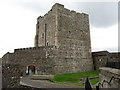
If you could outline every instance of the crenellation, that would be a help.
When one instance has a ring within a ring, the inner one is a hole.
[[[72,10],[70,12],[73,17],[77,16],[76,15],[76,11]]]
[[[43,19],[43,16],[39,16],[37,19],[37,20],[42,19]]]
[[[36,26],[37,28],[40,23],[41,22],[43,22],[44,18],[44,16],[40,16],[37,18],[37,22]],[[38,28],[37,29],[38,31]]]
[[[64,8],[64,5],[57,3],[52,6],[52,10],[60,8]]]

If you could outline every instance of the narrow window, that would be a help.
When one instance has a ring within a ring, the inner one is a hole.
[[[44,38],[44,33],[42,33],[42,38]]]
[[[39,21],[38,20],[37,25],[39,25]]]
[[[36,27],[39,29],[39,26]]]
[[[49,45],[48,41],[47,43],[47,47]]]
[[[46,45],[46,40],[47,28],[47,24],[45,24],[45,47]]]

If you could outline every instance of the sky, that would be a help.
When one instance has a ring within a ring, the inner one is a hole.
[[[37,17],[42,16],[49,11],[54,4],[57,3],[63,4],[65,8],[76,11],[76,12],[85,13],[89,14],[90,32],[91,36],[91,42],[92,52],[106,50],[110,52],[117,52],[118,50],[118,0],[102,0],[99,2],[96,0],[89,0],[84,0],[84,2],[81,0],[73,0],[75,1],[69,0],[44,0],[0,0],[0,57],[2,57],[5,53],[14,51],[14,49],[20,48],[33,47],[34,45],[34,38],[36,33],[36,29]]]

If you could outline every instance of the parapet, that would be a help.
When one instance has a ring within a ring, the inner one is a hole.
[[[38,47],[34,47],[22,48],[14,49],[14,52],[18,51],[22,51],[31,50],[40,50],[44,48],[45,49],[51,49],[56,47],[54,46],[42,46]]]
[[[36,19],[40,19],[41,18],[42,20],[43,16],[40,16]]]
[[[84,13],[80,13],[73,10],[70,10],[64,7],[64,5],[57,3],[53,5],[52,8],[53,9],[59,9],[64,10],[62,11],[68,15],[72,14],[73,15],[82,15],[86,17],[87,16],[88,18],[88,14]]]
[[[105,54],[105,56],[109,54],[109,52],[107,51],[100,51],[96,52],[92,52],[92,55],[95,56],[104,56]]]
[[[76,16],[77,14],[77,17],[81,17],[81,15],[84,17],[88,17],[88,14],[84,13],[80,13],[73,10],[70,10],[64,7],[64,5],[57,3],[55,3],[52,7],[52,9],[47,12],[44,16],[40,16],[36,19],[41,22],[41,21],[45,19],[49,16],[53,15],[55,13],[56,9],[58,13],[60,9],[60,14],[62,11],[62,13],[67,15]]]
[[[40,24],[38,23],[44,20],[44,16],[39,16],[37,19],[37,24]]]
[[[57,3],[55,3],[52,7],[52,9],[47,12],[44,16],[40,16],[36,19],[39,20],[41,19],[42,20],[48,16],[48,14],[50,14],[51,13],[53,9],[60,8],[64,8],[64,5]]]
[[[64,5],[57,3],[56,3],[52,6],[52,10],[54,8],[64,8]]]

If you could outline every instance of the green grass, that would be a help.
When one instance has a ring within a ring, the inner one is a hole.
[[[88,77],[95,76],[99,75],[99,72],[97,71],[93,71],[89,72],[85,72],[75,73],[67,74],[55,75],[53,79],[55,81],[60,82],[64,82],[77,83],[80,81],[80,78],[84,78]],[[93,84],[99,80],[96,80],[98,79],[90,81],[93,83]]]
[[[94,79],[91,79],[90,82],[92,85],[98,84],[97,83],[101,80],[98,78]]]

